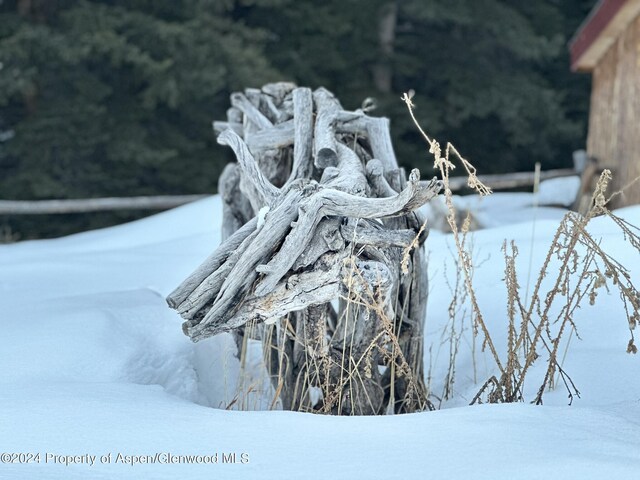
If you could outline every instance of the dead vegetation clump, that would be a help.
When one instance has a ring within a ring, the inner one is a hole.
[[[498,352],[479,306],[473,282],[474,262],[467,237],[469,226],[467,221],[460,228],[449,185],[449,174],[455,168],[454,161],[460,162],[468,175],[468,185],[481,195],[487,195],[492,192],[477,179],[475,168],[448,142],[443,153],[439,143],[426,134],[414,116],[413,96],[411,92],[402,96],[414,122],[429,146],[429,152],[433,155],[435,168],[440,172],[444,186],[444,194],[448,212],[447,219],[456,249],[456,282],[448,312],[449,320],[447,329],[449,348],[449,364],[441,396],[429,393],[441,402],[452,398],[456,369],[456,359],[460,346],[465,316],[471,315],[473,376],[476,383],[475,358],[476,337],[480,337],[481,351],[488,351],[498,373],[485,379],[470,403],[503,403],[529,400],[536,404],[542,404],[544,393],[560,384],[566,389],[570,404],[580,392],[562,365],[573,336],[580,339],[578,327],[574,321],[575,313],[586,304],[593,305],[602,290],[617,293],[624,308],[630,336],[626,349],[631,354],[637,353],[634,331],[640,319],[640,294],[627,268],[601,247],[600,242],[589,233],[587,227],[594,218],[604,216],[610,218],[619,228],[625,240],[640,254],[640,229],[614,214],[608,207],[609,202],[619,191],[607,199],[607,189],[612,177],[610,171],[605,170],[599,180],[588,211],[583,215],[572,212],[567,213],[558,227],[533,287],[531,295],[524,294],[517,278],[516,259],[519,253],[516,243],[505,240],[502,249],[505,263],[504,280],[506,286],[507,336],[506,352]],[[545,362],[545,374],[533,398],[525,398],[524,383],[536,362]]]

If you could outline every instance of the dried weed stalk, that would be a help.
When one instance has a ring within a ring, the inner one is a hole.
[[[460,230],[456,223],[456,214],[449,185],[449,174],[455,167],[452,160],[457,159],[468,173],[468,185],[481,195],[491,194],[491,190],[478,180],[475,168],[448,142],[443,156],[440,144],[424,132],[414,115],[413,92],[402,97],[416,126],[428,144],[430,153],[434,156],[434,164],[442,176],[445,199],[448,210],[447,220],[451,229],[458,256],[457,267],[462,271],[466,293],[472,308],[474,332],[481,332],[483,336],[482,349],[488,348],[499,373],[485,381],[471,403],[496,403],[524,401],[524,384],[531,367],[544,355],[547,371],[532,402],[541,405],[544,392],[553,388],[560,379],[568,393],[570,403],[580,393],[561,365],[572,335],[578,336],[578,329],[573,320],[576,310],[588,300],[592,306],[601,288],[617,290],[628,321],[630,337],[627,347],[627,353],[637,353],[634,330],[640,320],[640,294],[632,282],[629,271],[619,262],[601,248],[600,244],[587,230],[587,226],[593,218],[604,215],[609,217],[621,230],[626,241],[640,254],[640,230],[614,214],[606,206],[618,192],[607,200],[605,195],[612,174],[606,169],[599,180],[588,212],[583,216],[570,212],[565,216],[556,232],[533,289],[531,298],[523,302],[517,278],[516,265],[518,250],[515,244],[504,242],[502,249],[505,261],[505,276],[508,325],[506,359],[498,353],[479,307],[473,284],[473,263],[470,250],[465,244],[466,232],[465,225]],[[450,330],[452,350],[443,399],[448,399],[455,372],[455,360],[461,331]],[[450,320],[454,318],[457,302],[464,297],[456,289],[449,313]],[[552,286],[546,289],[550,279]]]

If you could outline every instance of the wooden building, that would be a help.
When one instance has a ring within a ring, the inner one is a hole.
[[[600,0],[570,42],[571,66],[573,71],[592,73],[592,88],[587,145],[588,155],[598,160],[600,166],[612,169],[614,177],[613,188],[619,189],[640,175],[640,0]],[[626,190],[624,195],[616,200],[614,207],[640,203],[640,182]]]

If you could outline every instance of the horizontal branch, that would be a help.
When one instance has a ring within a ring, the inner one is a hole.
[[[377,198],[360,197],[336,190],[326,189],[321,190],[307,202],[320,201],[319,210],[325,215],[345,216],[357,218],[381,218],[405,214],[416,209],[428,202],[438,194],[442,187],[442,182],[436,179],[426,182],[419,181],[419,170],[415,169],[411,172],[410,178],[405,189],[393,197]],[[305,208],[304,201],[300,208]]]
[[[22,201],[8,200],[0,200],[0,214],[7,215],[61,214],[119,210],[163,210],[172,208],[205,198],[210,195],[196,195],[141,196],[137,197],[114,197],[83,199],[39,200]]]
[[[213,129],[216,134],[219,134],[223,132],[228,129],[231,129],[242,138],[244,134],[242,123],[218,121],[213,121],[212,123]]]
[[[247,140],[248,147],[253,151],[276,149],[281,149],[289,146],[294,143],[294,138],[293,134],[294,130],[294,120],[288,120],[284,122],[251,134]]]
[[[288,120],[252,133],[247,140],[248,146],[252,149],[272,149],[299,144],[296,140],[296,128],[294,124],[299,124],[298,131],[300,138],[304,138],[303,146],[305,159],[311,156],[311,146],[305,143],[313,141],[313,105],[311,99],[304,98],[305,93],[296,93],[295,97],[299,98],[298,102],[305,102],[299,105],[294,101],[294,108],[301,110],[295,115],[294,120]],[[357,133],[364,136],[368,136],[367,128],[371,117],[349,112],[339,111],[335,127],[337,133]],[[214,130],[218,133],[230,128],[240,135],[243,131],[242,123],[236,122],[213,121]],[[335,116],[326,119],[334,122]],[[302,136],[299,131],[305,132]],[[296,89],[300,91],[309,89]]]
[[[390,246],[407,248],[410,245],[416,236],[416,232],[410,229],[394,230],[374,227],[373,222],[369,223],[360,222],[357,227],[350,223],[341,225],[340,230],[343,238],[347,241],[355,243],[357,245],[367,245],[385,248]]]
[[[534,185],[535,179],[535,172],[515,172],[513,173],[486,175],[479,175],[478,180],[490,188],[495,190],[521,187]],[[540,181],[556,178],[579,175],[577,171],[573,169],[554,169],[556,170],[540,171]],[[469,188],[467,184],[467,176],[461,177],[451,177],[449,180],[450,189],[453,191],[461,190],[465,188]]]

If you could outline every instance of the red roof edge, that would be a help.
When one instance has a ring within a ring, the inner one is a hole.
[[[617,13],[623,7],[627,0],[600,0],[595,6],[580,27],[569,43],[569,48],[571,60],[571,69],[575,71],[577,68],[577,64],[580,58],[588,49],[598,37]]]

